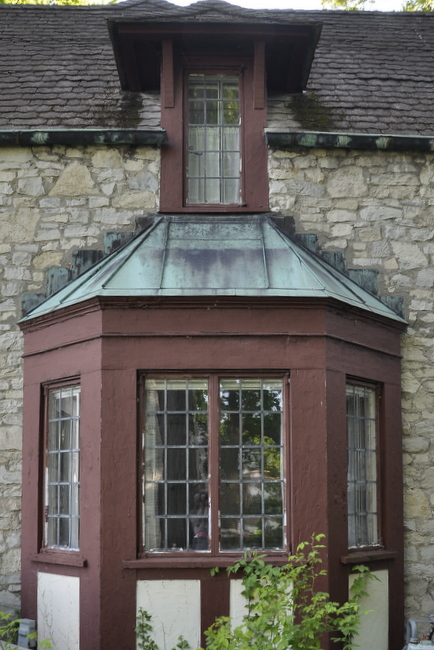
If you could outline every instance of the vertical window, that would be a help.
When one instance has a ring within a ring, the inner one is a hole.
[[[79,451],[80,401],[80,386],[66,386],[48,390],[47,395],[48,400],[47,437],[47,460],[45,494],[45,543],[46,547],[73,549],[79,549]]]
[[[251,548],[278,550],[284,549],[283,474],[283,443],[282,430],[283,398],[282,379],[234,379],[213,377],[209,378],[177,379],[146,379],[144,391],[144,428],[142,436],[143,458],[142,487],[143,509],[143,543],[145,551],[241,551]]]
[[[349,547],[373,546],[379,544],[378,517],[377,452],[377,415],[376,411],[377,397],[376,390],[371,387],[354,384],[348,384],[346,389],[347,413],[348,459],[348,525]]]
[[[237,76],[188,74],[188,132],[187,191],[186,204],[239,204],[241,200],[240,169],[240,119],[239,84]]]

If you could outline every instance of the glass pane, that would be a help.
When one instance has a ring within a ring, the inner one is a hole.
[[[206,445],[208,440],[208,418],[206,414],[193,413],[189,415],[188,419],[189,431],[189,442],[191,446],[196,445]]]
[[[59,513],[61,514],[68,515],[70,512],[70,489],[69,485],[59,485]]]
[[[244,447],[242,453],[242,464],[243,478],[244,480],[253,478],[256,476],[261,477],[262,469],[262,452],[261,448],[248,448]]]
[[[264,538],[264,543],[266,548],[273,549],[281,549],[284,544],[284,530],[282,517],[268,517],[265,519]]]
[[[222,483],[220,490],[220,510],[222,515],[240,515],[240,483]]]
[[[219,177],[221,172],[220,171],[220,158],[219,153],[207,153],[205,159],[206,169],[206,173],[208,177]]]
[[[187,511],[186,484],[167,484],[167,514],[172,515],[179,514],[186,515]]]
[[[240,199],[240,184],[239,179],[225,179],[221,182],[223,182],[223,194],[224,202],[228,204],[233,203],[239,203]]]
[[[264,415],[264,444],[268,445],[281,444],[281,413],[269,413]]]
[[[237,550],[242,548],[241,544],[240,533],[241,529],[240,520],[237,518],[227,518],[221,517],[220,542],[220,547],[222,551]]]
[[[166,467],[166,477],[168,481],[175,480],[185,481],[187,477],[186,474],[187,470],[186,459],[186,450],[181,448],[167,448]]]
[[[69,450],[71,447],[71,434],[70,436],[71,428],[71,420],[64,420],[59,424],[61,424],[60,435],[60,449],[65,450]]]
[[[167,445],[178,445],[185,446],[187,441],[186,416],[184,412],[180,414],[167,414]]]
[[[48,487],[48,514],[53,515],[58,513],[58,489],[57,485]]]
[[[49,421],[56,419],[60,417],[60,391],[50,391],[49,396],[49,411],[48,415]]]
[[[222,135],[223,137],[223,151],[234,151],[239,152],[239,128],[227,127],[223,131]]]
[[[244,380],[242,387],[242,409],[245,411],[255,411],[261,408],[261,398],[260,385],[255,380],[255,382]]]
[[[281,514],[283,511],[283,506],[282,485],[273,483],[266,483],[264,486],[264,514]]]
[[[188,185],[188,196],[187,203],[195,204],[198,203],[205,203],[204,188],[204,180],[199,178],[189,178]]]
[[[59,518],[59,546],[64,547],[70,547],[70,535],[69,537],[70,529],[70,520],[67,518]]]
[[[65,452],[60,454],[60,478],[59,476],[61,482],[71,482],[70,467],[70,456],[69,452]]]
[[[220,407],[222,410],[237,411],[239,410],[239,382],[227,381],[221,381],[220,400]]]
[[[220,180],[217,178],[207,178],[205,181],[205,203],[220,203]]]
[[[239,447],[222,447],[220,451],[220,473],[222,480],[234,479],[238,479],[240,474],[240,451]]]
[[[220,427],[220,434],[221,444],[228,445],[239,444],[240,420],[239,414],[238,413],[234,414],[223,414],[221,418]]]
[[[201,177],[204,173],[203,162],[204,164],[204,157],[202,153],[198,153],[190,152],[188,156],[188,173],[191,180],[194,177]]]
[[[207,411],[208,405],[208,391],[207,382],[202,380],[198,381],[194,380],[190,380],[188,387],[188,406],[189,410]]]
[[[239,174],[240,162],[239,154],[235,152],[229,152],[223,154],[222,158],[223,162],[223,176],[227,178],[230,177],[235,178],[237,185],[238,183],[238,178]]]
[[[71,535],[70,544],[71,548],[78,549],[79,547],[79,518],[77,517],[72,519],[71,520]]]
[[[194,449],[190,449],[189,454],[189,470],[188,475],[190,480],[197,480],[206,481],[208,474],[208,452],[207,448],[196,448]]]
[[[64,418],[68,418],[72,417],[73,413],[72,404],[72,394],[70,390],[65,389],[61,391],[60,417]]]
[[[208,506],[208,492],[203,489],[197,489],[193,492],[193,501],[190,513],[190,523],[192,532],[191,541],[191,546],[193,550],[208,550],[208,544],[209,517]]]
[[[50,453],[48,457],[48,479],[49,483],[53,483],[58,481],[59,471],[58,462],[59,458],[57,453]]]
[[[282,397],[281,382],[272,381],[268,380],[263,380],[263,391],[264,409],[268,411],[282,411]]]
[[[181,383],[176,380],[167,380],[167,404],[166,408],[170,411],[185,411],[186,405],[186,397],[185,382]]]
[[[60,429],[60,422],[54,421],[49,424],[48,437],[48,450],[55,450],[59,448],[59,439],[58,437]]]
[[[167,546],[168,550],[178,551],[185,550],[187,545],[187,523],[185,519],[177,518],[167,520],[167,529],[168,533]]]
[[[49,517],[47,524],[47,532],[46,534],[47,546],[58,546],[58,541],[57,537],[58,533],[58,519],[53,517]]]
[[[261,514],[263,509],[261,483],[243,483],[243,511],[244,515]]]
[[[247,414],[243,415],[242,420],[242,439],[244,445],[261,445],[261,413],[255,413],[253,414]]]
[[[277,479],[281,478],[282,474],[282,456],[280,447],[264,447],[264,476],[268,479]]]
[[[211,127],[207,126],[206,131],[206,143],[204,147],[206,151],[219,151],[220,147],[220,128]]]

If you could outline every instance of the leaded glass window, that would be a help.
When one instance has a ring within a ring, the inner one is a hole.
[[[68,386],[54,389],[48,391],[48,417],[47,460],[45,494],[45,544],[49,547],[72,549],[79,549],[79,502],[80,490],[79,467],[80,386]]]
[[[238,77],[234,75],[220,75],[188,74],[188,136],[187,185],[187,204],[240,204],[240,176],[241,172],[240,151],[240,102]]]
[[[281,550],[284,546],[283,404],[283,379],[250,378],[232,379],[213,376],[200,378],[146,378],[144,398],[142,497],[143,542],[145,551],[242,551],[251,548]]]
[[[372,387],[353,384],[349,384],[346,389],[347,409],[348,465],[348,527],[349,547],[357,547],[379,545],[378,521],[377,466],[377,441],[376,390]]]

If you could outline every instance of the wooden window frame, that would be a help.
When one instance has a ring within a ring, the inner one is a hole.
[[[151,559],[164,558],[173,558],[191,560],[202,562],[214,558],[226,559],[241,557],[245,551],[236,549],[219,550],[219,533],[220,529],[219,506],[214,505],[219,497],[220,474],[219,469],[219,427],[220,423],[219,390],[220,380],[231,379],[253,379],[280,380],[282,384],[282,459],[282,489],[283,547],[279,549],[256,549],[261,553],[277,560],[287,558],[290,544],[288,487],[290,483],[289,476],[289,437],[288,433],[289,413],[289,374],[263,371],[248,373],[221,372],[217,371],[205,372],[192,373],[160,373],[140,373],[138,384],[139,395],[138,463],[138,557]],[[143,536],[144,524],[143,520],[142,495],[144,476],[142,459],[143,455],[142,433],[144,430],[146,418],[145,407],[145,383],[147,379],[206,379],[208,383],[209,413],[208,423],[209,431],[208,443],[209,473],[209,493],[215,497],[209,521],[210,533],[210,550],[178,550],[174,551],[166,550],[149,551],[145,548]]]
[[[263,42],[255,43],[252,56],[224,56],[219,55],[201,56],[184,52],[180,47],[174,47],[172,40],[167,39],[162,42],[161,123],[168,135],[167,144],[162,147],[161,156],[160,213],[214,213],[265,212],[269,211],[268,196],[268,157],[264,131],[267,121],[265,95],[265,46]],[[206,73],[213,71],[225,71],[241,75],[240,81],[241,113],[241,126],[240,130],[242,158],[241,189],[242,196],[239,204],[186,204],[186,181],[185,164],[186,138],[185,120],[186,101],[185,80],[187,71]]]

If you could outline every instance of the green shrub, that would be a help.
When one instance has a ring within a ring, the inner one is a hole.
[[[294,650],[320,650],[325,635],[332,634],[332,640],[340,643],[343,650],[351,649],[360,624],[360,598],[366,594],[366,582],[374,577],[365,566],[354,567],[357,574],[352,586],[349,600],[342,604],[330,600],[329,594],[317,589],[317,579],[327,574],[321,567],[321,551],[324,547],[320,542],[324,536],[318,534],[309,542],[302,543],[284,566],[274,566],[264,561],[265,556],[254,554],[245,557],[227,569],[229,574],[242,573],[243,595],[246,600],[246,612],[240,625],[234,628],[230,617],[220,617],[206,632],[206,650]],[[141,650],[159,650],[152,638],[151,617],[144,610],[140,610],[136,628],[138,645]],[[188,643],[180,637],[177,649],[188,650]],[[213,569],[212,574],[218,573],[218,569]]]

